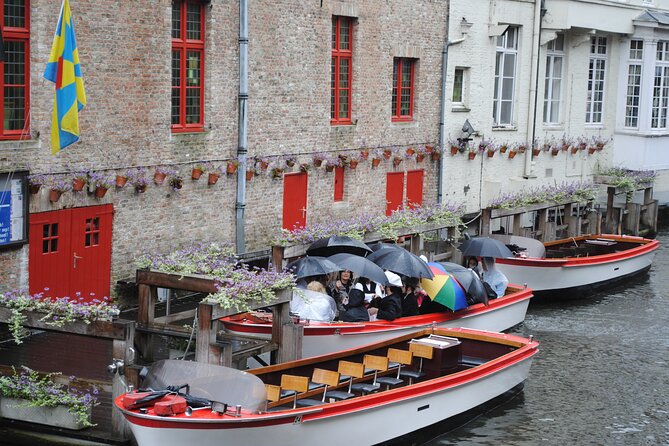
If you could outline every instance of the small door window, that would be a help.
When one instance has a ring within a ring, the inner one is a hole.
[[[99,231],[100,233],[99,217],[95,217],[86,219],[85,234],[85,245],[86,247],[99,245]]]
[[[46,254],[49,253],[54,253],[58,251],[58,223],[54,223],[50,224],[44,224],[43,227],[42,250],[42,253]]]

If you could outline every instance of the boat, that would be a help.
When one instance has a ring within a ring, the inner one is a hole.
[[[525,284],[533,290],[537,297],[549,297],[563,299],[574,299],[596,290],[617,284],[632,276],[646,272],[650,269],[655,253],[659,245],[659,241],[640,237],[603,234],[596,234],[569,238],[543,243],[528,238],[513,236],[491,236],[506,243],[517,254],[513,257],[496,259],[497,269],[504,273],[511,282]]]
[[[128,421],[137,445],[181,446],[191,444],[292,446],[297,443],[311,445],[370,445],[388,441],[462,414],[521,386],[528,376],[533,358],[538,351],[538,342],[514,335],[463,329],[427,329],[358,348],[246,371],[188,361],[164,360],[153,365],[144,382],[147,390],[134,390],[118,396],[113,403]],[[200,407],[190,406],[189,399],[196,401]],[[177,393],[177,388],[188,388],[187,392]]]
[[[504,296],[489,301],[489,306],[479,303],[457,311],[446,311],[399,318],[392,321],[379,320],[366,322],[334,322],[298,321],[304,325],[304,333],[302,345],[302,357],[314,356],[355,347],[369,343],[382,341],[402,334],[428,327],[463,327],[497,332],[507,330],[523,322],[532,294],[531,289],[510,284]],[[272,314],[268,312],[246,312],[221,319],[228,333],[270,340],[272,332]]]

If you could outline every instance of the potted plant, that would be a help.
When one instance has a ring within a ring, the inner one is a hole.
[[[154,176],[154,183],[157,185],[162,185],[166,177],[176,174],[176,170],[172,167],[163,165],[155,167]]]
[[[426,154],[429,154],[433,153],[434,149],[434,146],[432,145],[425,145],[425,150]]]
[[[541,148],[536,140],[535,140],[533,144],[532,145],[532,153],[534,157],[538,156],[540,154],[541,150]]]
[[[180,190],[183,186],[183,177],[181,176],[177,173],[178,174],[170,175],[170,176],[168,180],[168,183],[172,190],[176,191]]]
[[[579,150],[583,151],[587,149],[588,145],[588,140],[587,138],[582,136],[577,139],[577,144],[578,150]]]
[[[416,151],[413,147],[410,147],[405,150],[407,158],[413,157],[415,155]]]
[[[287,167],[291,167],[295,166],[297,160],[296,160],[295,156],[289,155],[288,154],[285,158],[285,163]]]
[[[320,152],[319,153],[315,153],[312,157],[313,161],[313,165],[316,167],[321,167],[322,164],[326,157],[325,153]]]
[[[600,136],[594,136],[593,139],[593,144],[595,148],[597,151],[601,151],[610,140],[609,138],[604,138]]]
[[[360,151],[360,159],[363,160],[367,160],[369,156],[370,152],[369,149],[365,148]]]
[[[222,167],[220,166],[216,166],[212,163],[206,163],[203,165],[203,169],[208,175],[207,185],[212,185],[216,184],[221,175]]]
[[[77,172],[73,175],[73,179],[72,190],[76,192],[81,191],[82,191],[88,180],[88,174],[85,172]]]
[[[461,142],[456,139],[449,139],[450,151],[451,155],[454,156],[460,151],[461,143]]]
[[[144,193],[148,185],[147,169],[142,167],[138,168],[135,168],[128,171],[128,181],[135,189],[136,193]]]
[[[416,150],[416,152],[415,159],[417,163],[421,163],[423,162],[426,155],[426,152],[424,147],[418,147]]]
[[[325,162],[325,166],[326,172],[334,172],[332,171],[336,168],[334,167],[340,167],[342,166],[342,162],[340,158],[338,157],[329,157]]]
[[[118,188],[123,188],[126,184],[128,180],[128,171],[126,170],[124,171],[116,174],[115,181],[115,186]]]
[[[260,171],[266,171],[268,168],[270,163],[268,158],[264,157],[260,158],[261,157],[256,157],[256,164],[257,164]]]
[[[198,162],[193,165],[193,166],[191,170],[191,179],[194,180],[198,180],[204,172],[205,171],[205,167],[203,163],[199,162]]]
[[[499,152],[503,154],[507,152],[508,148],[508,144],[506,143],[501,143],[499,147]]]
[[[348,167],[353,170],[355,170],[360,160],[360,154],[356,152],[355,153],[351,153],[347,155],[348,163]]]
[[[382,151],[383,157],[387,160],[389,160],[393,154],[393,150],[391,149],[385,149]]]
[[[310,164],[306,162],[302,162],[304,163],[300,163],[299,168],[300,172],[304,172],[304,173],[308,172],[311,168],[311,164]]]
[[[48,181],[48,186],[50,190],[49,197],[50,202],[54,203],[58,201],[63,193],[72,189],[72,185],[71,181],[68,181],[61,177],[51,177]]]
[[[285,166],[284,162],[282,160],[278,159],[277,160],[271,163],[270,163],[268,167],[270,172],[270,176],[272,179],[276,179],[282,177],[285,170],[284,166]]]
[[[102,172],[90,172],[91,184],[95,185],[95,198],[103,198],[105,195],[108,189],[112,187],[115,183],[115,179],[110,174]]]
[[[516,155],[518,152],[518,147],[516,146],[511,146],[509,149],[507,146],[508,150],[508,157],[509,159],[513,159]]]
[[[91,422],[92,407],[97,404],[97,388],[90,391],[79,391],[74,388],[53,382],[53,378],[61,373],[51,373],[42,375],[24,366],[23,370],[18,374],[15,368],[12,375],[0,376],[0,416],[5,418],[78,430],[95,425]]]
[[[226,168],[226,172],[229,176],[230,175],[234,174],[237,170],[239,165],[239,160],[236,158],[234,158],[228,161],[227,160]]]
[[[474,160],[476,156],[479,151],[478,146],[471,146],[468,151],[468,159],[470,160]]]
[[[426,152],[430,154],[430,157],[431,161],[435,162],[439,160],[441,156],[442,152],[442,150],[440,146],[435,147],[431,146],[431,150],[428,152],[426,148]]]
[[[32,174],[28,176],[30,192],[32,194],[37,194],[42,186],[46,183],[47,179],[46,175],[40,174]]]
[[[528,143],[524,142],[522,142],[517,145],[517,152],[520,153],[525,153],[526,149],[527,151]]]
[[[570,149],[573,145],[573,139],[568,137],[564,134],[560,142],[560,149],[565,152],[570,150]]]

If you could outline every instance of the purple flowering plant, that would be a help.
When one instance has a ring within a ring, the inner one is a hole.
[[[146,168],[140,167],[141,168],[136,168],[128,170],[127,175],[128,173],[128,181],[131,185],[136,186],[146,186],[149,181],[147,176],[148,172]]]
[[[48,176],[43,174],[29,174],[28,178],[30,185],[39,186],[46,184],[47,180],[48,180]]]
[[[259,301],[265,303],[270,301],[278,290],[294,288],[295,284],[294,276],[287,272],[279,272],[257,268],[250,268],[237,260],[231,247],[215,243],[194,243],[168,253],[146,254],[135,260],[137,267],[170,274],[189,275],[206,275],[216,279],[218,292],[208,295],[206,301],[217,304],[224,308],[236,307],[242,311],[249,308],[251,303]]]
[[[94,298],[90,301],[86,301],[80,292],[75,293],[75,298],[63,297],[54,299],[44,298],[44,292],[31,294],[26,290],[19,289],[0,294],[0,305],[9,309],[11,313],[8,323],[15,342],[21,344],[22,325],[27,321],[26,313],[31,312],[43,313],[45,314],[40,320],[48,325],[62,327],[65,323],[79,321],[89,324],[94,321],[110,321],[119,315],[119,309],[111,303],[108,297],[101,299]]]
[[[541,203],[557,203],[557,204],[570,202],[585,203],[596,198],[597,194],[597,188],[593,183],[579,182],[565,183],[557,185],[549,185],[533,188],[519,192],[503,194],[492,200],[488,207],[495,209],[513,209]]]
[[[111,174],[107,172],[101,172],[91,171],[88,175],[90,178],[90,182],[97,187],[108,189],[112,188],[115,184],[115,177]]]
[[[68,191],[72,189],[72,182],[71,178],[67,178],[67,180],[64,176],[61,175],[57,176],[51,176],[47,177],[45,184],[49,189],[57,191],[64,192]]]
[[[19,374],[14,367],[12,375],[0,376],[0,395],[6,398],[13,398],[27,401],[24,406],[31,407],[55,407],[61,405],[66,406],[69,412],[73,414],[81,425],[85,427],[95,426],[90,420],[90,413],[93,406],[98,404],[97,399],[98,389],[94,387],[85,391],[79,390],[71,386],[66,386],[56,382],[52,379],[62,374],[52,373],[41,375],[35,371],[25,366]],[[70,377],[70,383],[75,377]]]

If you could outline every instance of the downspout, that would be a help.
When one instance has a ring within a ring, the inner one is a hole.
[[[533,41],[536,45],[533,45],[531,65],[534,69],[531,72],[529,109],[528,113],[529,117],[528,128],[531,128],[531,139],[529,142],[530,146],[525,153],[525,159],[524,178],[530,178],[534,176],[532,170],[533,146],[536,136],[536,118],[538,103],[539,61],[539,55],[541,43],[542,20],[546,10],[544,6],[544,0],[535,0]]]
[[[446,104],[447,100],[446,93],[448,66],[448,55],[449,47],[460,43],[464,41],[464,37],[452,41],[448,38],[449,28],[450,11],[449,11],[446,22],[446,35],[447,37],[442,50],[442,62],[441,85],[440,113],[439,136],[439,149],[443,150],[446,145],[445,123],[446,119]],[[437,177],[437,204],[441,204],[443,197],[443,188],[442,184],[443,168],[443,155],[439,157]]]
[[[236,252],[239,254],[246,252],[245,239],[245,219],[244,214],[246,203],[246,174],[248,135],[247,137],[248,125],[247,105],[248,101],[248,5],[247,0],[240,0],[239,9],[239,82],[238,108],[239,112],[238,119],[238,143],[237,156],[239,163],[237,171],[237,194],[235,207],[236,213],[235,224],[236,222]]]

